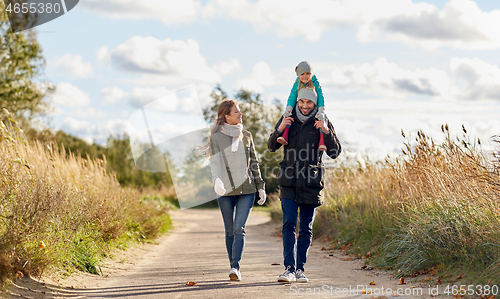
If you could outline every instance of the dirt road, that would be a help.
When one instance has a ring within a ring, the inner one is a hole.
[[[12,290],[13,298],[206,298],[287,298],[292,297],[327,298],[430,298],[428,288],[410,284],[401,285],[387,273],[383,272],[361,270],[362,263],[358,261],[344,261],[346,257],[339,252],[320,250],[325,244],[316,241],[311,247],[305,271],[310,283],[283,284],[276,281],[277,276],[284,271],[283,264],[281,238],[275,234],[279,224],[271,224],[268,217],[260,213],[252,213],[247,226],[246,245],[241,265],[242,281],[238,282],[229,281],[229,263],[224,244],[224,233],[222,219],[219,210],[192,210],[176,211],[171,213],[176,228],[168,235],[160,239],[158,245],[149,245],[145,248],[138,249],[127,255],[120,262],[115,262],[102,269],[105,274],[104,278],[93,275],[85,275],[59,282],[60,285],[73,286],[73,288],[63,288],[54,283],[46,283],[43,289],[39,289],[25,281]],[[195,285],[186,285],[187,281],[195,282]],[[370,294],[362,293],[366,289]],[[400,294],[394,294],[399,290]]]

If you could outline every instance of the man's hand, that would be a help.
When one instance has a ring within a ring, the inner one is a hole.
[[[294,120],[292,117],[287,117],[282,119],[281,123],[278,128],[279,131],[283,131],[286,127],[288,125],[292,126],[291,125]]]

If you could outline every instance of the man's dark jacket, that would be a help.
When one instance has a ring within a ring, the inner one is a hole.
[[[293,121],[289,131],[288,140],[288,145],[284,145],[284,156],[278,176],[278,183],[280,186],[280,198],[286,198],[294,200],[299,204],[307,204],[320,205],[324,203],[323,199],[324,179],[324,166],[322,160],[322,155],[323,151],[318,150],[320,135],[319,129],[314,128],[315,119],[312,117],[302,124],[298,119],[294,108],[292,113]],[[333,128],[332,124],[328,122],[329,133],[324,134],[324,140],[327,147],[326,154],[334,160],[341,152],[341,146]],[[274,152],[283,145],[276,141],[280,135],[277,130],[283,118],[283,116],[275,126],[275,130],[270,136],[268,142],[268,147],[269,151]]]

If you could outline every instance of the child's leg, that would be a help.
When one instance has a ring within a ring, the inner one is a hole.
[[[324,134],[322,130],[320,129],[319,128],[320,134],[320,138],[319,145],[318,149],[322,151],[325,151],[327,148],[324,141]]]
[[[290,126],[288,125],[287,125],[283,132],[282,136],[279,137],[277,141],[278,142],[284,145],[287,145],[288,143],[288,134]],[[291,106],[287,106],[283,115],[283,118],[289,117],[293,114],[291,113],[293,108],[292,106]]]
[[[318,147],[319,150],[325,151],[327,148],[324,141],[324,134],[322,130],[320,129],[319,128],[320,134],[320,139]],[[325,114],[324,114],[324,107],[320,107],[318,109],[318,114],[317,112],[316,118],[321,121],[324,120],[326,123],[327,119]],[[323,113],[320,113],[320,109],[321,111]]]
[[[287,145],[288,143],[288,136],[290,125],[287,125],[285,129],[283,131],[282,136],[278,137],[277,142],[282,143],[280,144]]]

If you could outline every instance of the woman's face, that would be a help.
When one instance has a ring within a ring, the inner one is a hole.
[[[299,76],[299,80],[303,83],[305,84],[309,81],[310,81],[312,77],[312,73],[308,72],[306,72],[304,73]]]
[[[242,123],[242,114],[240,110],[238,105],[234,105],[231,109],[229,114],[227,115],[225,115],[225,119],[226,123],[231,124],[229,125],[234,125]]]
[[[307,115],[314,109],[315,105],[311,100],[305,99],[299,99],[298,103],[299,109],[302,113],[302,114],[306,116]]]

